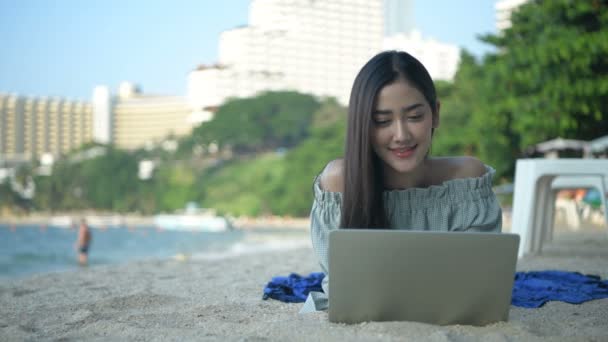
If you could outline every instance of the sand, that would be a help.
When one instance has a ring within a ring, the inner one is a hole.
[[[174,260],[137,262],[120,265],[91,267],[76,271],[38,275],[22,279],[0,280],[0,341],[46,340],[131,340],[164,341],[212,340],[281,341],[287,340],[402,341],[510,341],[514,340],[581,341],[608,341],[608,299],[596,300],[579,305],[551,302],[538,309],[511,308],[509,321],[481,327],[455,325],[440,326],[411,322],[375,322],[350,325],[328,323],[325,312],[298,315],[301,304],[288,304],[273,300],[262,301],[262,289],[272,276],[294,273],[307,274],[318,270],[310,246],[295,249],[243,255],[216,260]],[[608,235],[604,230],[557,235],[555,243],[546,247],[543,255],[523,258],[518,263],[518,270],[535,270],[558,269],[608,276]]]

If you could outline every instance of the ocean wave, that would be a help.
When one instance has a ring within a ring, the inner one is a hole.
[[[244,241],[235,243],[227,249],[222,251],[206,252],[193,254],[189,258],[187,255],[181,254],[174,256],[174,259],[181,260],[187,259],[198,260],[216,260],[230,258],[245,255],[259,254],[261,253],[292,250],[302,248],[311,247],[311,242],[307,239],[271,239],[273,240],[259,241]]]
[[[47,262],[51,263],[64,262],[70,262],[74,260],[74,257],[70,255],[57,254],[53,253],[47,254],[25,253],[17,253],[12,255],[12,262],[17,264]]]

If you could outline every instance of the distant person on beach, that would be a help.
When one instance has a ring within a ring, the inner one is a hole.
[[[89,226],[84,218],[80,220],[80,225],[78,231],[78,237],[76,243],[76,247],[78,254],[78,261],[80,265],[84,266],[88,264],[88,253],[92,239],[92,235]]]
[[[415,58],[406,52],[386,51],[375,56],[365,64],[356,77],[350,96],[344,157],[329,162],[313,183],[314,199],[311,212],[311,230],[313,249],[326,276],[323,281],[324,294],[316,293],[309,296],[301,312],[327,309],[328,302],[328,244],[330,230],[348,228],[500,232],[502,224],[501,208],[492,188],[492,179],[496,170],[473,157],[464,156],[430,157],[433,134],[440,124],[440,104],[433,81],[425,67]],[[442,134],[461,134],[461,132],[445,132]]]

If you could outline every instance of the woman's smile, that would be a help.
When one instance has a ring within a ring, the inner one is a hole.
[[[397,158],[401,159],[405,159],[410,157],[414,154],[416,149],[418,145],[417,144],[410,147],[389,148],[389,149]]]

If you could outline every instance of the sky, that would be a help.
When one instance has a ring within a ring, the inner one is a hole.
[[[32,96],[57,96],[71,99],[90,100],[94,86],[107,85],[115,92],[121,81],[130,81],[138,84],[144,93],[186,96],[187,74],[199,64],[213,64],[217,60],[219,35],[222,31],[247,24],[249,0],[164,0],[54,0],[0,0],[0,92]],[[460,46],[480,57],[492,49],[477,39],[480,34],[495,33],[494,0],[416,0],[413,5],[415,26],[425,37]]]

